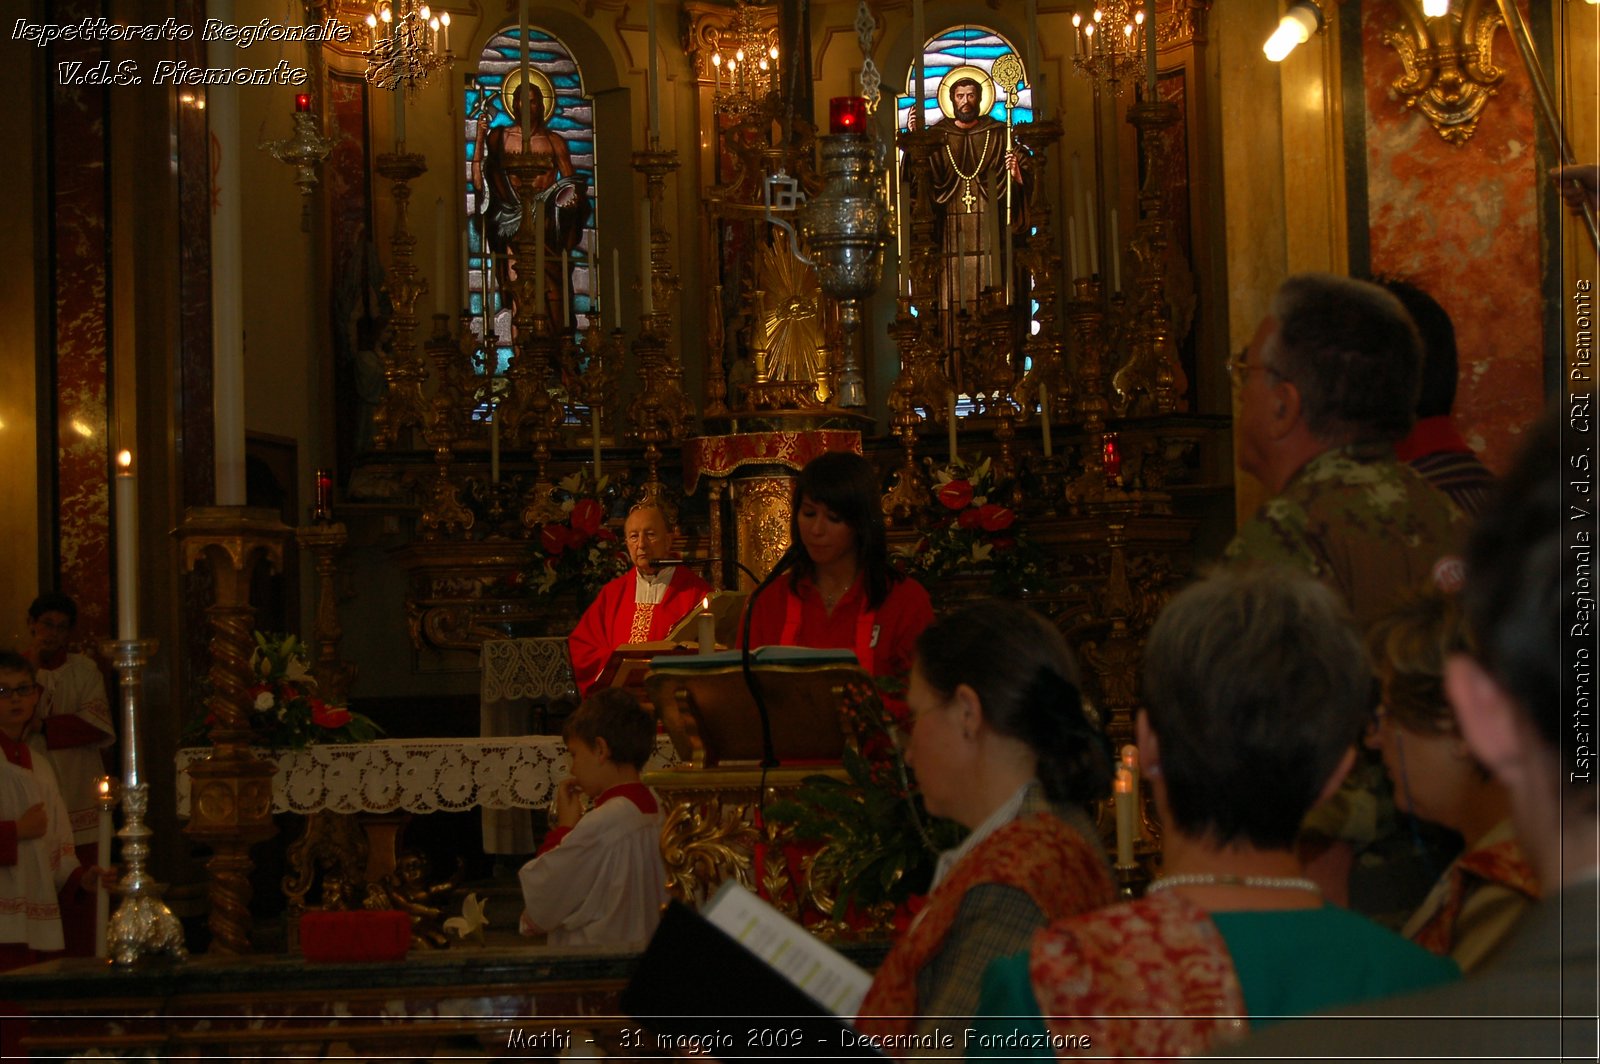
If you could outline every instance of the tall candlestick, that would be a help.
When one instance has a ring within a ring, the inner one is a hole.
[[[491,482],[497,484],[500,479],[500,447],[498,427],[498,404],[491,397],[490,404],[491,438],[490,443],[490,462]]]
[[[646,0],[647,14],[648,44],[649,110],[649,133],[651,138],[659,137],[661,131],[660,106],[660,85],[658,64],[657,31],[657,16],[655,0]]]
[[[1155,0],[1146,0],[1145,9],[1145,36],[1147,56],[1147,95],[1149,103],[1156,100],[1157,67],[1156,5]]]
[[[109,892],[104,870],[111,865],[112,810],[114,802],[111,793],[112,781],[110,776],[100,776],[97,781],[97,802],[99,809],[96,866],[103,871],[96,888],[96,921],[95,928],[96,958],[105,959],[108,953],[107,934],[109,915]]]
[[[519,0],[520,73],[521,78],[516,95],[521,96],[531,90],[529,47],[529,0]],[[521,109],[520,122],[524,152],[531,138],[531,108],[524,105]]]
[[[925,124],[924,104],[925,98],[925,50],[927,38],[923,0],[913,0],[912,8],[913,24],[912,28],[914,56],[914,85],[915,95],[912,112],[918,120],[916,128],[922,128]]]
[[[1109,229],[1110,233],[1110,245],[1109,249],[1113,294],[1120,293],[1121,289],[1120,278],[1120,247],[1117,209],[1113,207],[1110,211]]]
[[[1038,22],[1038,9],[1037,0],[1027,0],[1026,9],[1026,22],[1028,30],[1027,53],[1027,74],[1029,83],[1033,88],[1032,101],[1035,121],[1044,121],[1043,99],[1041,91],[1042,62],[1040,52],[1040,32]]]
[[[130,450],[122,450],[117,457],[118,467],[115,478],[117,576],[118,639],[125,641],[137,639],[138,578],[137,565],[137,486],[132,466],[133,458]]]
[[[591,407],[592,461],[594,478],[598,484],[601,474],[602,451],[601,438],[601,415],[598,403]]]
[[[403,152],[406,136],[404,89],[397,86],[394,91],[394,97],[395,152],[399,153]]]
[[[957,460],[958,455],[957,444],[957,398],[955,390],[951,390],[948,394],[948,435],[950,463],[954,464]]]
[[[1074,220],[1070,215],[1067,220],[1069,251],[1069,263],[1071,279],[1075,279],[1081,276],[1080,268],[1079,245],[1077,228]]]
[[[647,318],[653,316],[653,299],[652,284],[653,280],[652,253],[653,238],[651,204],[647,196],[642,204],[643,214],[641,257],[641,292],[643,315]]]

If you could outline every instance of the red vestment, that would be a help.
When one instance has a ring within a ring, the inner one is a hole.
[[[868,607],[864,581],[860,573],[829,614],[812,580],[801,578],[796,589],[786,577],[764,590],[755,603],[750,633],[750,646],[787,645],[817,648],[841,648],[855,651],[864,669],[875,677],[905,677],[910,671],[917,639],[934,617],[927,590],[909,577],[893,583],[885,600],[873,611]],[[788,623],[793,615],[798,619],[797,627]]]
[[[676,567],[660,603],[653,606],[636,606],[637,571],[633,570],[608,583],[585,612],[568,640],[575,683],[581,695],[587,696],[615,649],[623,645],[664,639],[675,625],[690,613],[711,590],[710,585],[687,568]],[[636,613],[641,609],[649,611],[647,624],[635,625]]]

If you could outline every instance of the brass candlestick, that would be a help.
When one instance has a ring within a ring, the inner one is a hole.
[[[341,661],[337,650],[343,633],[338,616],[335,578],[337,567],[336,555],[347,541],[347,531],[344,523],[334,522],[296,529],[297,543],[312,555],[317,576],[318,593],[312,640],[316,649],[315,675],[327,701],[333,704],[344,704],[357,671],[356,667]]]
[[[427,171],[423,155],[415,153],[385,153],[378,155],[375,167],[380,175],[391,181],[396,214],[391,240],[391,263],[385,287],[394,308],[390,326],[390,340],[382,352],[387,388],[373,419],[373,446],[380,450],[400,446],[408,429],[425,430],[428,408],[422,388],[428,370],[415,351],[416,302],[428,289],[427,281],[419,276],[413,261],[416,239],[408,230],[407,219],[412,181]]]

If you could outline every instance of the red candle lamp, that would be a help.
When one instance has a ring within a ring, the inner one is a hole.
[[[315,473],[315,505],[313,515],[313,520],[319,522],[328,522],[332,516],[331,512],[333,488],[333,479],[330,470],[318,468]]]
[[[1102,435],[1102,458],[1103,466],[1108,483],[1115,484],[1119,482],[1121,471],[1121,464],[1120,447],[1117,432],[1107,432]]]
[[[865,132],[867,116],[866,101],[864,97],[855,96],[833,97],[829,105],[830,133],[835,134]]]
[[[309,113],[311,110],[311,94],[296,94],[295,99],[295,109],[297,113]]]

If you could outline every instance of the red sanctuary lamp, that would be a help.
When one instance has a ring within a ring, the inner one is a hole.
[[[865,97],[853,96],[830,98],[829,108],[830,134],[859,133],[866,133],[867,103]]]
[[[1102,436],[1102,459],[1104,471],[1108,484],[1115,485],[1119,483],[1121,471],[1121,462],[1120,447],[1117,432],[1105,432]]]
[[[311,113],[311,95],[302,93],[295,96],[295,109],[297,113]]]
[[[315,502],[312,518],[315,523],[326,523],[332,520],[331,509],[332,505],[333,479],[329,469],[318,468],[315,473]]]

